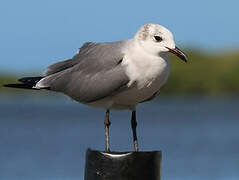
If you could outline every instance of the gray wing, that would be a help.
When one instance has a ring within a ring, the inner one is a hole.
[[[64,70],[72,67],[78,63],[79,61],[76,59],[70,59],[63,61],[50,65],[45,72],[44,75],[47,76],[57,73]]]
[[[124,41],[118,41],[120,42],[106,43],[85,43],[80,49],[78,54],[72,58],[72,61],[67,61],[67,63],[78,62],[72,66],[65,65],[65,67],[68,66],[68,68],[62,68],[62,71],[55,70],[56,74],[51,74],[40,81],[37,85],[39,88],[43,87],[47,87],[54,91],[59,91],[64,93],[68,95],[72,98],[76,100],[81,102],[86,103],[92,102],[103,98],[109,96],[116,94],[127,87],[129,80],[128,76],[125,74],[124,67],[121,65],[124,55],[122,52],[122,48],[126,42]]]

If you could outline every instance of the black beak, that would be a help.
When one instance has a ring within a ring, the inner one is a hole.
[[[175,49],[166,48],[170,51],[168,52],[170,52],[176,55],[177,56],[185,62],[187,63],[188,60],[187,57],[184,52],[177,47],[175,47]]]

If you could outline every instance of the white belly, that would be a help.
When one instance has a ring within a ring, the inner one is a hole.
[[[130,109],[134,108],[137,104],[146,100],[159,93],[160,88],[165,84],[168,78],[168,75],[161,77],[159,77],[152,82],[149,86],[146,86],[140,89],[138,89],[138,87],[136,85],[129,89],[129,90],[122,92],[119,94],[113,97],[112,98],[113,103],[112,106],[113,109],[126,109],[124,108]]]
[[[159,76],[147,86],[141,87],[140,90],[136,83],[134,84],[128,89],[119,93],[119,94],[109,97],[88,104],[86,104],[90,106],[103,108],[108,109],[134,109],[137,104],[150,98],[154,95],[159,92],[160,89],[167,81],[169,73],[169,70],[167,69]]]

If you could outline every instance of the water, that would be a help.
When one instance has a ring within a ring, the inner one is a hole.
[[[50,99],[27,96],[23,97],[1,98],[0,103],[0,180],[76,180],[83,179],[85,156],[85,151],[88,147],[99,150],[104,150],[104,131],[103,127],[104,111],[99,109],[93,109],[68,100],[65,98]],[[162,150],[163,154],[162,166],[162,175],[164,180],[237,180],[239,176],[239,114],[238,110],[239,104],[239,97],[228,98],[216,97],[212,98],[194,97],[174,98],[165,97],[155,101],[139,105],[137,114],[138,122],[138,134],[140,149],[145,151],[156,150]],[[110,141],[112,150],[121,151],[129,151],[133,149],[130,125],[130,112],[126,111],[120,112],[115,110],[110,117],[112,122],[111,131],[111,137]]]

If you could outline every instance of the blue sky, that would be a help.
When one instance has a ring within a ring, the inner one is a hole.
[[[71,58],[84,41],[113,41],[131,38],[141,25],[148,23],[157,23],[165,26],[171,30],[174,34],[176,43],[180,46],[193,46],[205,49],[222,49],[226,48],[239,47],[239,15],[238,10],[239,4],[239,0],[202,0],[198,1],[188,0],[182,0],[178,1],[174,0],[159,0],[155,1],[151,0],[144,1],[134,0],[109,1],[104,0],[98,1],[86,0],[88,1],[76,0],[20,0],[0,0],[0,72],[43,71],[48,64],[64,59]]]

